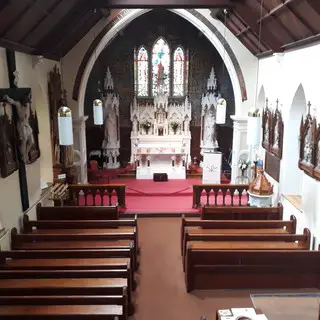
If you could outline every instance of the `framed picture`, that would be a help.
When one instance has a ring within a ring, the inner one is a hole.
[[[263,112],[262,123],[262,129],[263,133],[262,140],[262,146],[268,151],[270,150],[271,140],[272,125],[271,124],[272,120],[272,116],[271,112],[268,107],[267,105]]]
[[[283,134],[284,124],[282,118],[281,112],[276,108],[272,115],[271,122],[272,127],[271,136],[270,143],[271,141],[270,148],[270,152],[280,159],[282,159],[283,138]]]
[[[316,135],[317,127],[316,120],[312,118],[309,113],[304,120],[302,116],[300,127],[300,151],[299,162],[298,164],[299,168],[306,172],[308,175],[313,176],[313,173],[315,165],[315,147]]]
[[[318,125],[318,127],[316,131],[315,140],[315,156],[314,169],[313,176],[318,180],[320,180],[320,125]]]

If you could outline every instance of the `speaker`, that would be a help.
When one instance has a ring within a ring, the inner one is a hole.
[[[153,176],[153,180],[156,182],[163,182],[168,181],[168,177],[167,173],[154,173]]]

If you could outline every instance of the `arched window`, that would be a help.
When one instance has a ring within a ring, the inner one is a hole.
[[[172,96],[183,97],[186,93],[188,82],[188,54],[182,47],[178,46],[175,51],[171,51],[168,44],[164,38],[160,37],[154,44],[152,48],[141,46],[138,51],[135,51],[134,58],[134,75],[135,93],[137,97],[143,97],[154,96],[161,92]]]
[[[137,59],[136,63],[137,65],[136,84],[137,92],[137,96],[148,96],[149,75],[148,68],[148,53],[145,47],[141,47],[138,52],[137,55]]]
[[[152,49],[152,95],[156,95],[159,90],[165,93],[169,94],[170,84],[170,51],[169,47],[167,43],[163,38],[159,38],[155,43]]]
[[[183,48],[179,47],[174,51],[173,58],[173,96],[183,96],[184,94],[184,89],[185,69],[185,58]]]

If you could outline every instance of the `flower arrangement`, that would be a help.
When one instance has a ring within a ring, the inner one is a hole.
[[[175,121],[172,121],[170,124],[172,129],[174,133],[176,133],[179,126],[179,123]]]
[[[240,159],[238,163],[239,170],[240,169],[243,173],[243,171],[247,170],[250,164],[250,161],[242,159]]]
[[[140,125],[142,126],[142,127],[146,132],[148,135],[148,132],[152,125],[151,123],[152,122],[146,121]]]

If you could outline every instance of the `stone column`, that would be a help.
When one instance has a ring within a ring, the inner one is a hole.
[[[234,122],[233,130],[233,134],[232,157],[232,162],[231,171],[232,169],[231,183],[235,183],[236,179],[236,177],[240,175],[240,172],[238,167],[238,163],[240,154],[244,151],[248,151],[247,140],[246,142],[247,134],[247,118],[246,116],[242,116],[232,115],[231,118]]]
[[[80,153],[80,183],[87,183],[87,154],[86,137],[86,133],[85,129],[86,121],[88,118],[88,116],[81,116],[77,118],[73,118],[73,122],[74,142],[74,149],[79,151]]]

